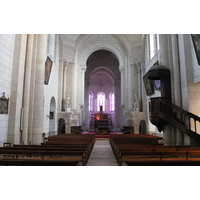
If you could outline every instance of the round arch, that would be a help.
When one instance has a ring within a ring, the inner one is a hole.
[[[128,52],[126,47],[122,45],[121,41],[115,36],[113,35],[85,35],[87,36],[80,38],[83,40],[78,40],[77,38],[78,44],[76,44],[77,50],[76,48],[75,61],[77,57],[80,65],[85,65],[89,56],[94,52],[100,50],[106,50],[112,52],[117,58],[119,62],[119,67],[121,67],[125,66],[126,63],[125,62],[126,55],[128,55]]]

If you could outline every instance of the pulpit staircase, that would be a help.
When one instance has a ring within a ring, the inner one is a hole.
[[[191,137],[189,138],[194,142],[196,146],[200,146],[200,117],[197,116],[191,113],[172,103],[168,100],[162,97],[158,97],[154,98],[150,98],[149,103],[149,109],[150,119],[151,123],[157,126],[158,130],[161,131],[163,130],[164,126],[168,125],[166,124],[171,124],[187,135]]]

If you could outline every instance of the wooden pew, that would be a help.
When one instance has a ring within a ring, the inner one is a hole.
[[[58,166],[79,165],[77,164],[81,162],[84,166],[86,165],[93,147],[95,142],[95,137],[93,136],[80,135],[76,136],[67,135],[63,136],[58,135],[47,138],[46,142],[41,145],[17,145],[5,147],[0,147],[0,165],[22,165],[45,166],[49,166],[53,165]]]
[[[41,166],[45,166],[45,164],[50,165],[55,164],[55,166],[60,166],[62,162],[63,166],[65,162],[66,165],[72,165],[76,164],[76,165],[80,162],[84,163],[85,161],[84,162],[83,152],[81,151],[64,151],[60,150],[56,151],[55,150],[51,151],[37,150],[22,150],[10,149],[12,150],[4,149],[6,150],[0,149],[0,164],[4,164],[4,166],[7,160],[7,165],[11,165],[9,164],[15,165],[19,165],[23,163],[23,167],[24,165],[32,163],[33,166],[37,166],[37,165]]]
[[[114,154],[117,161],[118,165],[122,165],[124,163],[131,166],[133,165],[137,166],[140,165],[144,166],[149,164],[150,166],[154,164],[157,165],[166,165],[168,166],[176,162],[176,165],[198,165],[200,158],[200,148],[198,147],[194,148],[189,146],[165,146],[159,143],[160,138],[156,136],[155,144],[150,144],[155,140],[149,139],[154,137],[147,135],[143,137],[138,136],[121,136],[117,135],[119,136],[110,137],[110,143]]]

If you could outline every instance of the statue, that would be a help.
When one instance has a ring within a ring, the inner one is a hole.
[[[67,108],[70,108],[71,105],[71,101],[69,95],[67,97]]]
[[[65,111],[70,111],[71,107],[71,100],[68,94],[67,97],[64,101],[64,105]]]
[[[134,111],[139,111],[139,102],[137,94],[135,94],[134,105]]]

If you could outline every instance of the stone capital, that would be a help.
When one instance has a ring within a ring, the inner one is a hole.
[[[68,66],[70,67],[74,67],[75,64],[72,62],[68,62]]]
[[[141,69],[141,63],[140,62],[136,63],[136,65],[139,72]]]
[[[124,73],[124,66],[120,66],[119,69],[122,74]]]
[[[68,65],[68,61],[64,60],[63,61],[63,65],[64,69],[67,69]]]
[[[81,67],[81,72],[84,73],[85,72],[87,67],[85,66],[87,65],[80,65]]]

